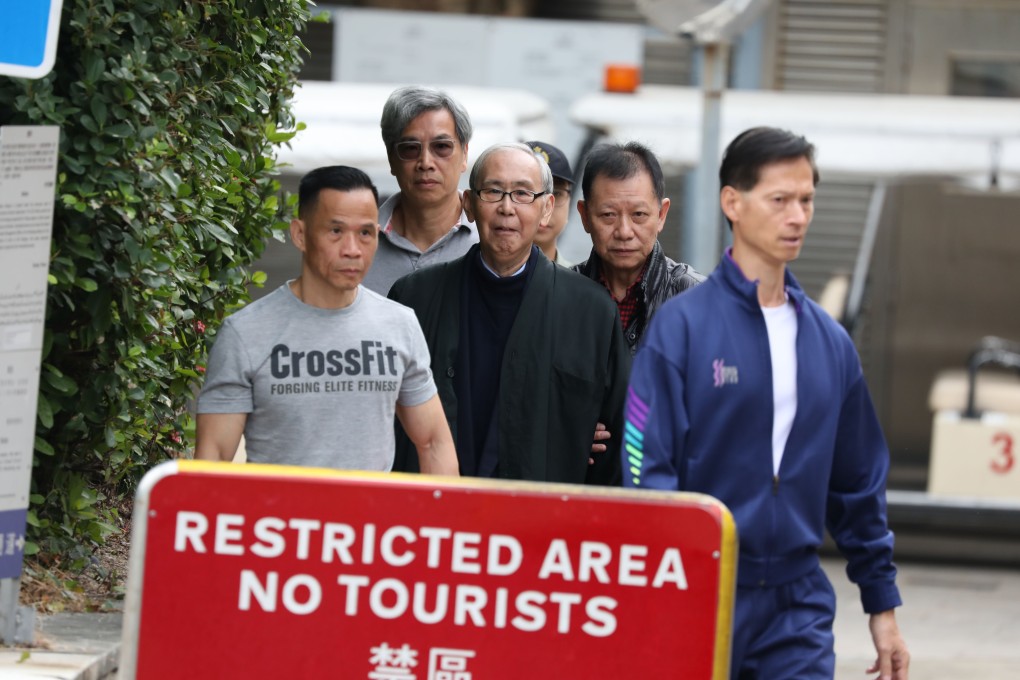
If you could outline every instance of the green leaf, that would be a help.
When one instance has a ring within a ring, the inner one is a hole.
[[[44,455],[51,456],[55,455],[55,451],[51,445],[46,441],[38,436],[36,436],[34,442],[34,450]]]
[[[88,53],[85,59],[85,81],[91,83],[95,83],[102,75],[105,67],[102,53],[93,51]]]
[[[297,131],[290,131],[278,130],[273,123],[267,123],[264,129],[264,133],[266,137],[271,143],[278,144],[289,141],[295,136]]]
[[[93,279],[81,277],[75,280],[75,285],[83,290],[87,292],[95,292],[98,288],[98,284]]]
[[[37,407],[37,420],[47,429],[52,428],[54,420],[53,419],[53,410],[48,400],[40,392],[38,396]]]
[[[66,395],[73,395],[78,391],[78,387],[74,380],[69,377],[62,375],[55,375],[51,373],[47,373],[43,376],[46,382],[59,392]]]
[[[235,168],[235,169],[240,167],[241,161],[241,155],[236,150],[232,149],[228,149],[224,151],[224,157],[230,167]]]
[[[214,224],[210,224],[206,225],[206,228],[215,238],[223,243],[231,243],[232,240],[230,236],[225,230]]]
[[[107,426],[104,431],[104,440],[107,446],[111,448],[116,447],[117,441],[116,432],[112,426]]]
[[[128,123],[120,123],[111,126],[105,129],[106,134],[118,138],[126,138],[132,136],[135,132],[134,127]]]
[[[100,97],[93,97],[90,102],[90,110],[94,119],[101,129],[105,125],[107,118],[107,107],[105,101]]]
[[[175,194],[180,186],[181,180],[180,178],[174,170],[168,166],[165,166],[159,170],[159,176],[163,179]]]
[[[79,120],[82,126],[89,132],[96,134],[99,132],[99,126],[93,117],[85,113]]]

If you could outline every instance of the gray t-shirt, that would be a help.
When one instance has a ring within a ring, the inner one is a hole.
[[[394,421],[396,405],[412,406],[422,404],[436,394],[426,342],[413,311],[360,286],[353,304],[343,309],[323,309],[303,304],[286,284],[225,319],[210,352],[205,381],[197,403],[197,413],[249,413],[244,433],[248,461],[346,469],[390,470],[394,455]]]
[[[385,296],[396,280],[423,267],[453,260],[465,254],[478,239],[477,229],[462,210],[459,223],[452,226],[450,231],[423,252],[410,241],[399,234],[393,229],[391,217],[402,195],[398,192],[387,199],[379,209],[379,222],[381,226],[378,248],[371,266],[363,282],[365,287]]]

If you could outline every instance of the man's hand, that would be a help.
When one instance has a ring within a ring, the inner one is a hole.
[[[908,680],[910,655],[905,643],[900,633],[895,617],[895,610],[890,610],[870,615],[869,627],[878,656],[872,667],[867,669],[866,673],[879,673],[878,680]]]
[[[607,448],[605,444],[599,442],[611,439],[611,434],[606,428],[605,424],[598,422],[596,428],[593,438],[593,443],[591,449],[592,456],[589,457],[589,465],[594,464],[594,454],[606,452]]]

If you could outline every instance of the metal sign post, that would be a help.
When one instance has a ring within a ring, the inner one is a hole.
[[[17,607],[31,476],[50,253],[60,128],[55,126],[7,126],[0,129],[0,415],[0,584],[0,639],[4,642],[31,642],[34,616],[30,609]]]
[[[718,501],[698,494],[394,474],[346,472],[180,460],[159,465],[142,480],[135,505],[120,677],[125,679],[330,677],[415,680],[529,678],[673,678],[717,680],[728,678],[737,532],[729,511]]]
[[[34,436],[52,220],[59,126],[0,127],[0,414],[4,414],[0,424],[0,643],[32,643],[34,638],[34,610],[18,606]],[[44,77],[52,70],[55,60],[63,0],[35,0],[0,4],[0,75],[36,79]]]
[[[721,157],[720,144],[722,113],[722,97],[727,89],[732,41],[746,29],[770,4],[771,0],[638,0],[637,6],[655,25],[692,41],[697,46],[702,68],[700,79],[703,97],[701,116],[700,162],[695,171],[694,226],[683,231],[683,258],[702,271],[711,271],[715,266],[727,240],[719,205],[718,165]]]

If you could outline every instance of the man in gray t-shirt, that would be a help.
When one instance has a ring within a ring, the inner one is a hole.
[[[302,275],[224,320],[209,356],[205,385],[199,395],[195,458],[231,461],[244,434],[248,461],[351,469],[390,470],[394,454],[393,417],[397,417],[414,442],[424,472],[457,475],[458,465],[452,439],[430,370],[427,346],[413,312],[359,285],[372,262],[378,239],[377,191],[362,171],[337,165],[312,171],[300,182],[300,216],[291,223],[291,238],[302,253]]]

